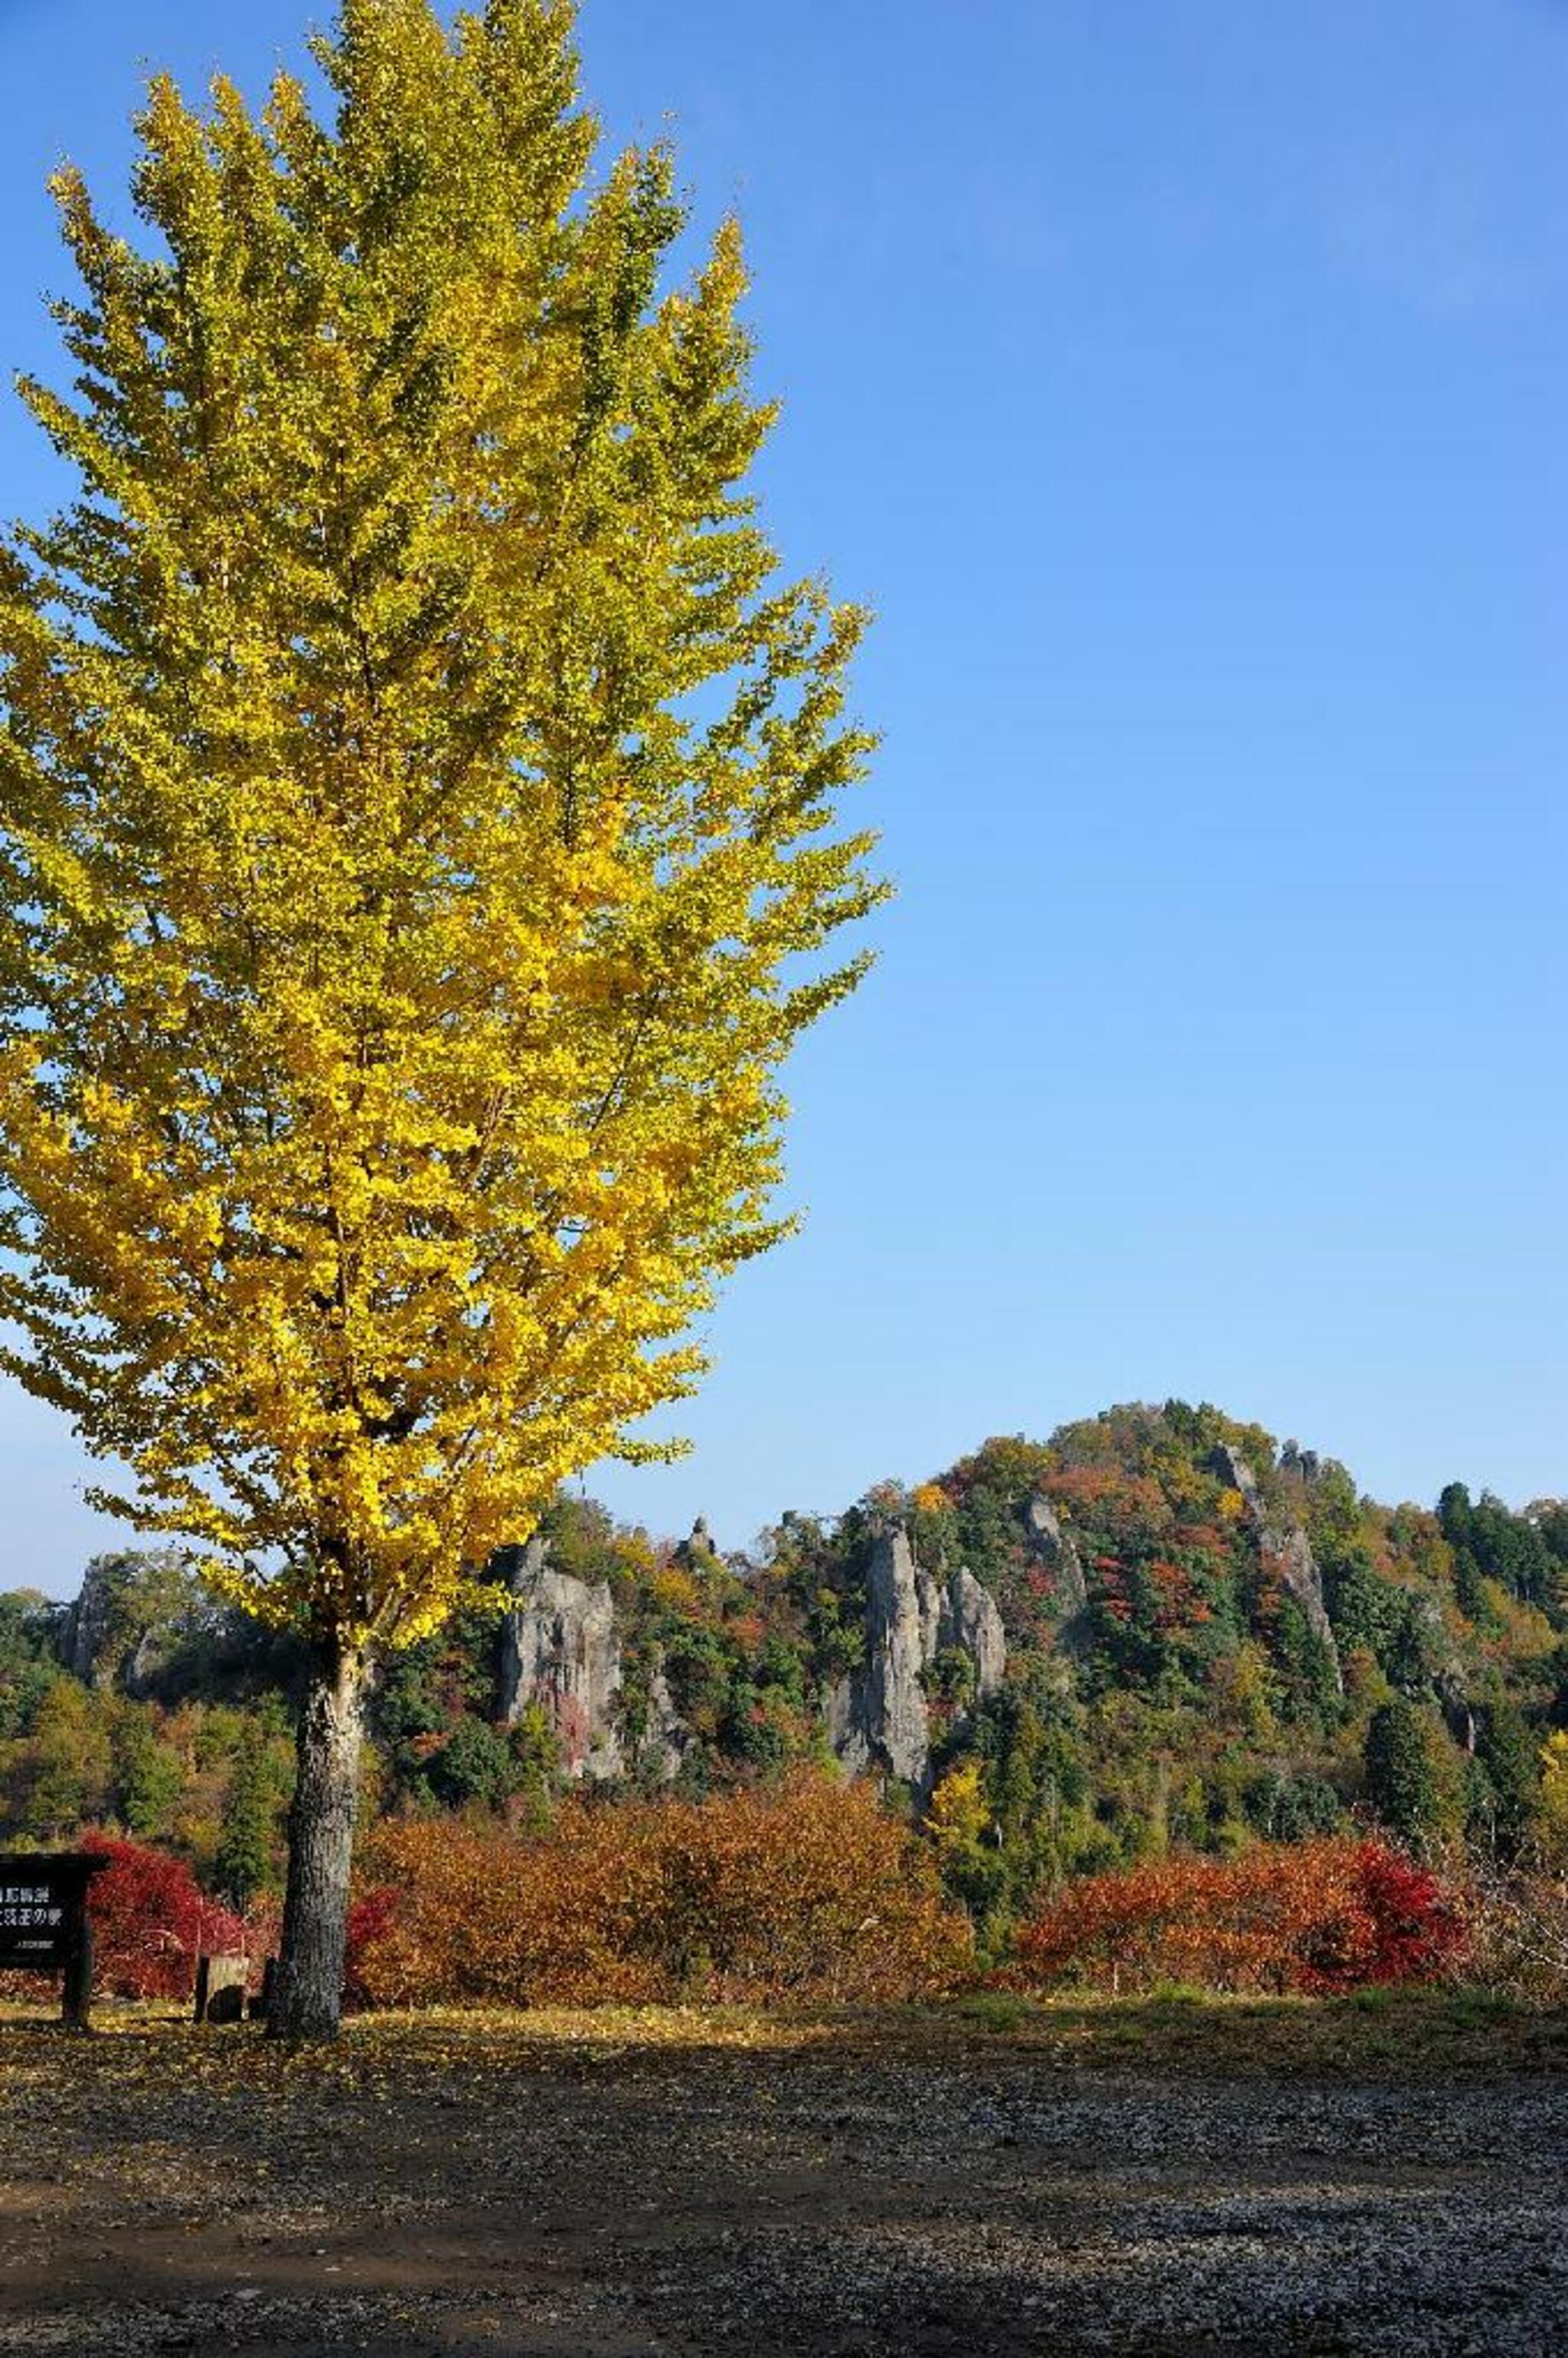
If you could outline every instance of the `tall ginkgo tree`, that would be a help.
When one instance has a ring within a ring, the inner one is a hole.
[[[778,1238],[782,1058],[861,969],[819,953],[879,898],[865,837],[836,823],[869,741],[844,715],[845,671],[862,622],[815,582],[784,583],[744,486],[773,413],[749,394],[741,250],[729,225],[687,284],[660,285],[683,215],[663,149],[626,153],[597,172],[565,0],[497,0],[449,24],[427,0],[348,0],[313,51],[328,96],[280,77],[258,116],[220,79],[203,112],[156,79],[139,120],[138,242],[113,233],[72,170],[54,184],[81,291],[57,311],[76,370],[71,391],[21,390],[81,484],[76,503],[0,554],[0,1305],[6,1368],[130,1476],[101,1502],[145,1530],[184,1536],[216,1589],[300,1639],[308,1655],[276,2030],[323,2035],[337,2026],[363,1695],[377,1656],[432,1630],[558,1487],[701,1372],[690,1330],[721,1275]]]

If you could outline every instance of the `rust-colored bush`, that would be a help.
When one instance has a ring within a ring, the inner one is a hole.
[[[913,1835],[864,1790],[802,1775],[776,1793],[741,1792],[701,1802],[568,1803],[546,1833],[524,1836],[442,1821],[384,1827],[366,1855],[367,1891],[391,1895],[364,1911],[350,1961],[353,1985],[373,2004],[460,2003],[567,2004],[671,2001],[889,2001],[926,1994],[951,1982],[968,1962],[968,1927],[943,1900],[929,1857]]]
[[[1232,1862],[1175,1855],[1125,1872],[1091,1877],[1066,1885],[1044,1905],[1017,1937],[1022,1979],[1041,1985],[1072,1979],[1102,1987],[1139,1988],[1164,1979],[1235,1991],[1319,1993],[1432,1978],[1457,1963],[1466,1940],[1456,1900],[1432,1874],[1382,1842],[1332,1838],[1294,1844],[1261,1845]]]

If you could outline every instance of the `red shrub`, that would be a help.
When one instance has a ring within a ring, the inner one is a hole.
[[[384,1885],[356,1890],[347,1912],[345,1995],[351,2006],[365,2006],[373,2002],[362,1973],[362,1961],[390,1931],[399,1895],[392,1886]]]
[[[1176,1855],[1128,1871],[1071,1881],[1044,1905],[1018,1936],[1017,1949],[1027,1980],[1044,1983],[1071,1978],[1101,1986],[1135,1987],[1168,1978],[1231,1990],[1328,1993],[1379,1984],[1431,1978],[1456,1962],[1465,1941],[1456,1905],[1434,1877],[1381,1842],[1336,1838],[1287,1845],[1261,1845],[1234,1862]]]
[[[83,1835],[81,1849],[108,1859],[108,1867],[91,1879],[89,1912],[93,1932],[95,1985],[103,1993],[142,1998],[186,1998],[194,1987],[197,1955],[202,1952],[241,1952],[248,1948],[245,1921],[203,1894],[188,1866],[180,1860],[146,1845],[92,1832]]]
[[[1467,1939],[1455,1896],[1447,1891],[1433,1874],[1401,1853],[1379,1841],[1366,1841],[1358,1848],[1362,1903],[1374,1932],[1368,1981],[1395,1982],[1429,1979],[1457,1963]]]

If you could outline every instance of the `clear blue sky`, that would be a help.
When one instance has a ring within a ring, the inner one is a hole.
[[[886,742],[869,800],[901,897],[879,923],[880,968],[796,1065],[790,1193],[809,1215],[803,1236],[739,1278],[711,1327],[719,1366],[685,1421],[697,1454],[681,1467],[595,1480],[618,1511],[674,1530],[705,1509],[722,1544],[741,1544],[785,1506],[834,1510],[884,1475],[919,1478],[994,1432],[1033,1432],[1124,1398],[1206,1397],[1343,1458],[1379,1496],[1428,1498],[1454,1476],[1518,1501],[1568,1487],[1564,912],[1567,724],[1568,8],[1539,0],[1327,0],[1307,8],[1209,0],[811,0],[768,11],[719,0],[584,0],[588,86],[618,138],[673,129],[701,223],[738,206],[754,260],[762,380],[786,401],[765,488],[785,553],[879,610],[859,695]],[[138,69],[166,63],[191,85],[220,61],[254,91],[276,59],[297,59],[307,0],[0,0],[0,354],[52,366],[40,293],[63,282],[41,179],[69,152],[103,191],[124,187]],[[115,1536],[79,1506],[80,1457],[42,1411],[0,1397],[1,1581],[70,1589],[89,1547]],[[0,415],[0,509],[32,511],[51,478],[16,406]]]

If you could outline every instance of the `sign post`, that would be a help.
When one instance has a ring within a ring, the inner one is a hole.
[[[37,1853],[0,1855],[0,1968],[51,1972],[63,1967],[62,2021],[69,2029],[85,2031],[90,2026],[92,1983],[92,1940],[86,1907],[88,1880],[108,1864],[104,1858],[83,1853]]]

